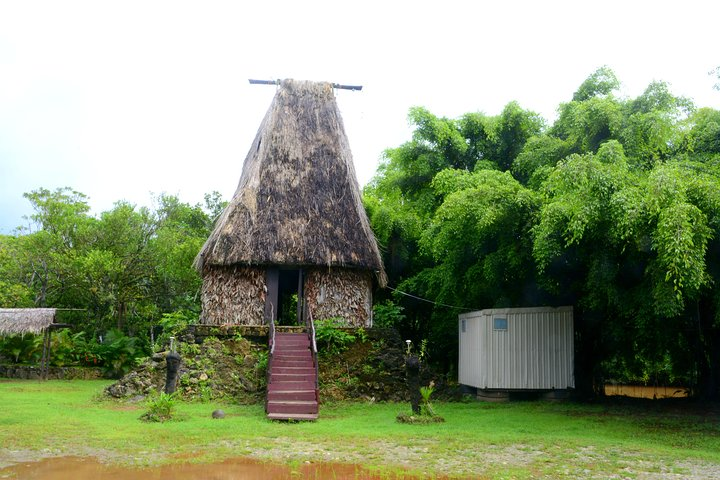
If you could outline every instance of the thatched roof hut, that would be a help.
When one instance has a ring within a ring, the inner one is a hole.
[[[298,283],[307,283],[312,275],[322,271],[342,271],[345,277],[368,288],[366,275],[369,271],[382,287],[386,279],[379,250],[364,209],[347,138],[331,84],[285,80],[280,85],[246,158],[237,190],[196,259],[195,266],[204,276],[203,306],[205,320],[211,304],[239,303],[227,296],[242,297],[255,305],[242,310],[252,310],[253,323],[259,323],[257,316],[267,315],[268,304],[263,297],[268,288],[268,268],[302,269]],[[246,323],[236,306],[218,307],[211,323]]]
[[[40,334],[55,321],[56,309],[52,308],[0,308],[0,336],[7,336],[21,334]]]

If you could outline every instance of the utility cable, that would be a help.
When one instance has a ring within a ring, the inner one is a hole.
[[[435,305],[455,309],[467,311],[472,311],[472,309],[465,307],[456,306],[437,302],[404,292],[389,286],[387,288],[402,295],[418,300],[429,303]]]

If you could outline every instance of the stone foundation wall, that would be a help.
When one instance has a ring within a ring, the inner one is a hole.
[[[59,379],[70,380],[79,379],[84,380],[99,379],[103,378],[102,370],[98,368],[86,367],[74,367],[49,367],[48,372],[47,379]],[[40,366],[18,365],[0,365],[0,378],[21,379],[38,380],[42,379]]]

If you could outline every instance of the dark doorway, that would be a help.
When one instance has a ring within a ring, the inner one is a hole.
[[[301,269],[268,269],[267,274],[268,297],[266,303],[266,316],[272,316],[276,324],[282,326],[295,326],[304,324],[303,311],[303,273]]]

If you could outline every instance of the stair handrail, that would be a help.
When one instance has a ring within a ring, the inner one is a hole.
[[[269,328],[269,343],[270,349],[269,354],[271,358],[273,354],[275,346],[275,332],[276,334],[275,323],[273,317],[273,308],[272,303],[270,307]]]
[[[266,384],[268,391],[271,382],[272,376],[271,374],[272,370],[274,349],[275,347],[275,335],[276,331],[273,316],[274,313],[272,303],[271,305],[270,312],[270,316],[268,322],[269,329],[269,333],[268,337],[269,345],[268,361],[266,369]],[[268,395],[266,391],[265,400],[265,408],[266,414],[268,411]]]
[[[312,310],[308,309],[309,325],[310,325],[311,337],[312,350],[314,354],[317,354],[316,335],[315,327],[311,311]]]
[[[315,369],[315,392],[316,402],[320,403],[319,402],[319,371],[317,350],[316,337],[316,332],[311,310],[308,306],[307,310],[308,312],[308,321],[311,339],[312,353],[313,361]]]

